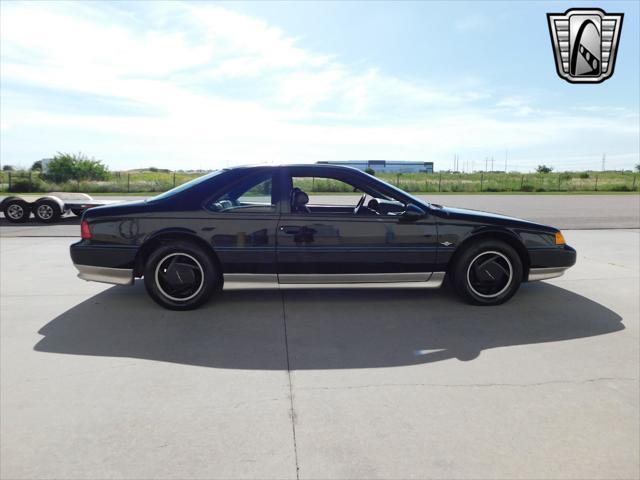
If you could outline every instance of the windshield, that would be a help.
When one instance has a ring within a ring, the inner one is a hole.
[[[205,175],[196,178],[169,190],[156,196],[149,198],[148,201],[152,201],[164,199],[186,190],[192,187],[210,179],[227,170],[225,169],[220,169],[222,170],[217,170]]]

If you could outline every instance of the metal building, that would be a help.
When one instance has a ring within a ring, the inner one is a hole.
[[[433,173],[434,169],[434,162],[405,161],[399,160],[348,160],[346,161],[319,161],[318,164],[328,164],[354,167],[364,171],[369,168],[374,170],[377,174],[379,172],[400,173],[415,173],[420,172]]]

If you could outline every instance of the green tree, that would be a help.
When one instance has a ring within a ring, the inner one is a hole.
[[[81,153],[75,154],[61,153],[59,152],[48,165],[46,179],[58,183],[62,183],[71,180],[106,180],[110,177],[108,169],[100,160],[90,159],[85,155]]]
[[[3,171],[13,171],[14,169],[15,168],[11,165],[9,165],[5,164],[2,168]]]
[[[640,163],[638,163],[637,165],[636,163],[635,170],[638,172],[640,172]]]
[[[43,161],[39,160],[33,163],[30,169],[32,171],[37,171],[42,172],[42,162]]]
[[[546,174],[552,172],[554,168],[550,166],[547,166],[543,164],[544,165],[539,165],[536,169],[537,172],[540,173]]]
[[[367,167],[364,171],[368,174],[375,176],[375,172],[376,173],[374,169],[370,167]]]

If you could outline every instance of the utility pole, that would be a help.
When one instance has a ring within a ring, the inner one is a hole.
[[[505,152],[505,170],[504,168],[505,173],[507,173],[507,169],[508,155],[508,149],[506,149]]]
[[[485,172],[489,171],[488,170],[488,157],[485,157]]]
[[[606,157],[606,153],[603,153],[602,162],[602,168],[601,166],[602,171],[605,171],[605,165]]]
[[[494,169],[494,158],[492,155],[491,160],[491,170],[493,173]]]

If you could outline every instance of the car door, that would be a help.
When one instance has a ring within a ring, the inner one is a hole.
[[[435,218],[428,214],[419,220],[409,221],[397,215],[355,215],[354,211],[360,192],[354,196],[338,195],[328,198],[334,205],[319,205],[313,202],[323,198],[308,192],[310,197],[309,212],[292,211],[290,203],[284,201],[277,232],[277,251],[278,275],[280,283],[337,283],[427,280],[435,265],[437,249],[437,236]],[[333,171],[325,167],[321,169],[313,167],[291,167],[285,175],[284,183],[290,193],[298,178],[311,179],[311,183],[300,183],[307,189],[321,189],[331,181],[340,181],[356,188],[366,188],[361,178],[351,178],[343,171]]]
[[[223,267],[226,281],[230,279],[246,282],[270,280],[276,282],[276,232],[279,215],[277,168],[265,168],[263,169],[250,169],[247,174],[226,186],[206,201],[205,207],[209,214],[206,228],[208,237]]]

